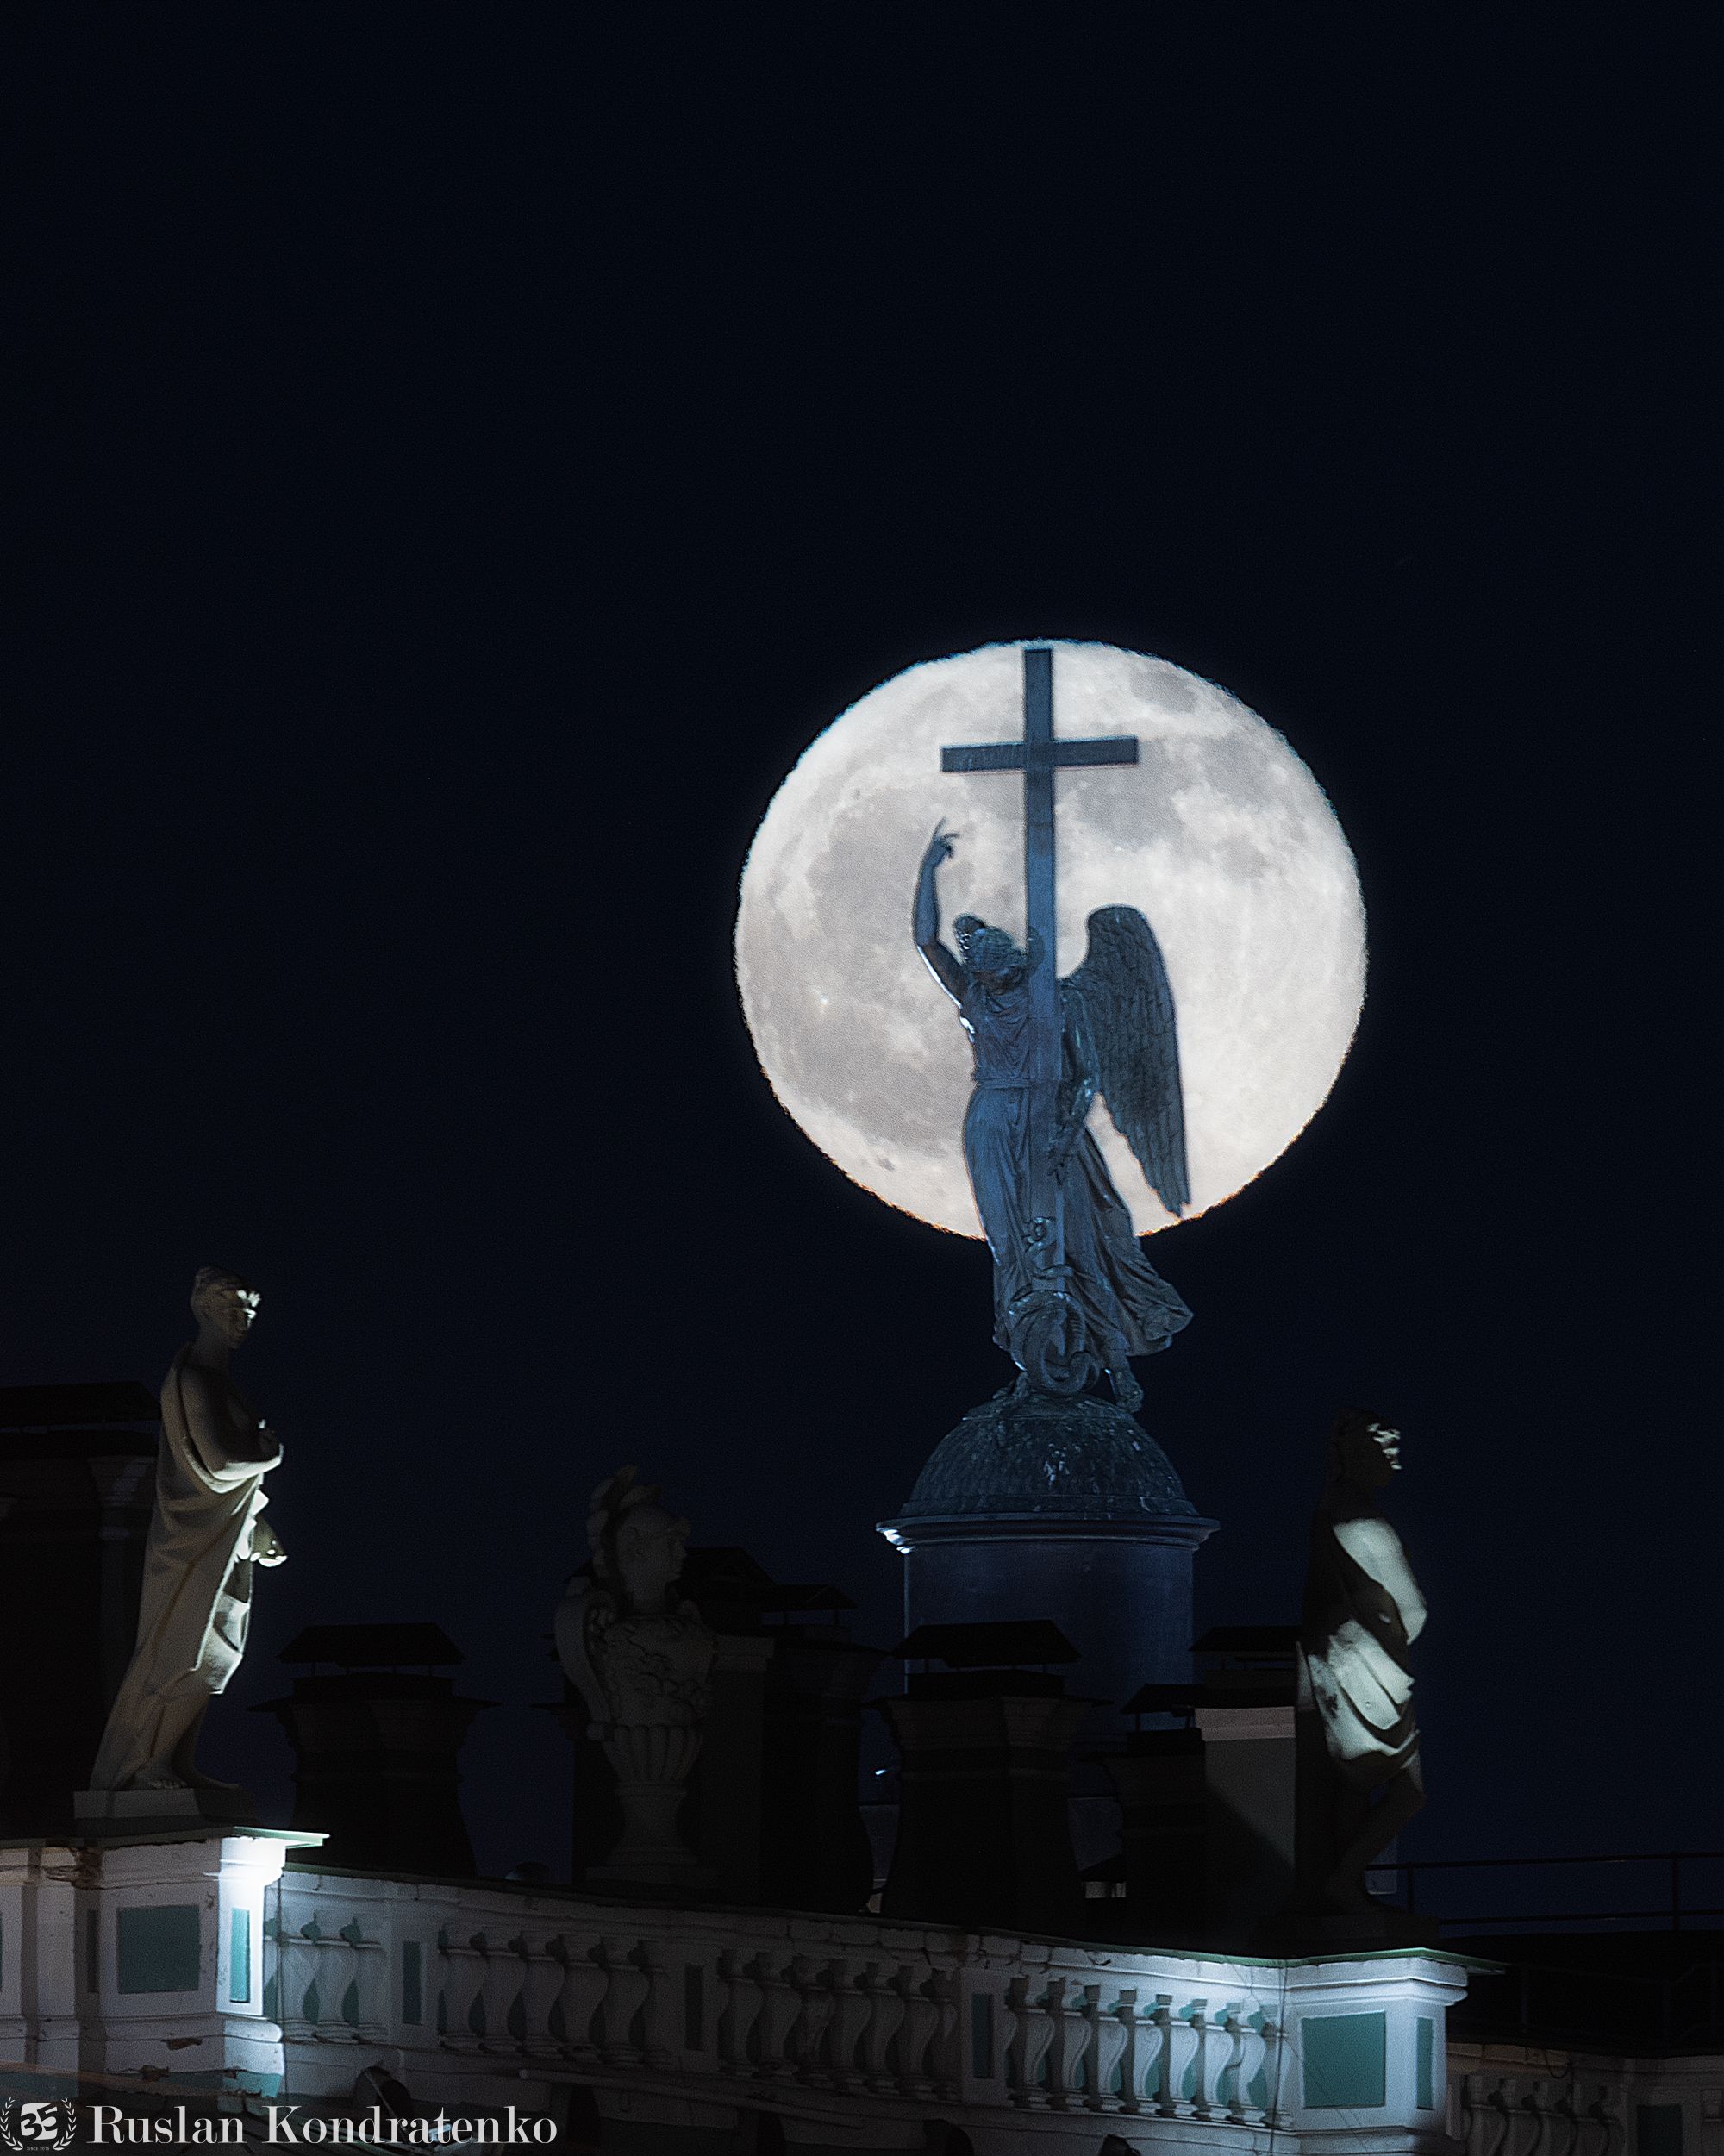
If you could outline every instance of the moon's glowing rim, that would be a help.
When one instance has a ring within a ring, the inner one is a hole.
[[[964,1035],[909,943],[913,857],[890,866],[890,914],[846,953],[875,965],[878,996],[851,1033],[909,1039],[909,1055],[877,1060],[911,1073],[922,1094],[956,1097],[939,1141],[919,1154],[877,1100],[873,1119],[849,1119],[797,1076],[797,1004],[817,942],[796,942],[795,965],[759,979],[767,928],[814,935],[819,895],[840,891],[846,922],[859,892],[875,909],[880,872],[859,882],[856,866],[814,890],[813,872],[857,848],[844,813],[859,802],[870,814],[861,830],[904,832],[903,805],[881,770],[903,772],[919,716],[938,704],[947,740],[1003,740],[1018,733],[1016,656],[1028,641],[1056,648],[1056,726],[1065,737],[1137,731],[1159,772],[1153,791],[1079,800],[1086,771],[1060,773],[1064,834],[1080,829],[1090,855],[1063,847],[1059,970],[1068,973],[1082,956],[1082,916],[1096,903],[1144,904],[1164,941],[1179,1009],[1195,1159],[1190,1220],[1237,1196],[1309,1129],[1358,1038],[1369,955],[1357,865],[1328,797],[1292,744],[1221,685],[1152,654],[1058,638],[1025,638],[921,661],[876,684],[821,728],[767,804],[741,870],[733,956],[753,1053],[778,1103],[825,1157],[871,1196],[949,1234],[981,1235],[965,1179],[961,1206],[952,1198],[951,1166],[964,1178],[960,1094],[951,1045],[969,1072]],[[1090,1122],[1142,1234],[1172,1227],[1100,1105]],[[947,805],[943,816],[992,841],[1020,827],[1022,788],[987,778],[1001,792]],[[946,884],[946,917],[961,904],[1021,931],[1021,840],[1009,849],[1015,895],[1000,904]],[[940,809],[938,761],[918,741],[912,784],[931,827]],[[887,1145],[945,1186],[942,1200],[883,1185],[900,1173]],[[1271,1007],[1277,993],[1304,1065],[1289,1084]],[[1279,974],[1309,967],[1314,953],[1328,957],[1307,1000],[1288,1000]],[[795,856],[802,856],[803,916],[779,903]],[[1205,1069],[1222,1047],[1222,1107],[1206,1100]],[[952,1027],[946,1044],[921,1024],[938,1008]],[[967,865],[974,887],[988,884],[980,842]],[[1256,884],[1284,885],[1265,913]],[[870,761],[868,728],[885,754]],[[1229,997],[1240,1018],[1217,1022]],[[1244,868],[1226,859],[1244,847]]]

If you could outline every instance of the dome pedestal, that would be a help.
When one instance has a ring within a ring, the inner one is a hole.
[[[1102,1702],[1085,1734],[1124,1731],[1121,1705],[1145,1683],[1182,1684],[1190,1681],[1193,1553],[1218,1524],[1196,1514],[1161,1448],[1119,1407],[1090,1395],[1066,1400],[1028,1393],[1003,1397],[972,1410],[933,1453],[902,1513],[879,1528],[905,1558],[905,1626],[1051,1618],[1079,1651],[1079,1660],[1064,1672],[1070,1693]]]

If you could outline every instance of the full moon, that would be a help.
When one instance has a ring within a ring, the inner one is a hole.
[[[844,1173],[890,1203],[950,1233],[981,1235],[961,1149],[971,1061],[964,1028],[911,943],[910,903],[921,854],[937,822],[958,834],[953,858],[940,872],[943,935],[959,912],[974,913],[1024,939],[1021,777],[1011,772],[942,774],[941,747],[1022,737],[1022,644],[989,647],[913,666],[870,691],[815,739],[779,789],[758,830],[742,875],[734,952],[741,999],[759,1062],[780,1103]],[[1175,1000],[1192,1197],[1190,1216],[1233,1196],[1288,1147],[1321,1105],[1348,1051],[1363,1001],[1365,949],[1363,908],[1352,853],[1320,785],[1280,734],[1221,688],[1160,659],[1102,645],[1053,643],[1056,737],[1136,736],[1138,765],[1062,770],[1057,776],[1058,969],[1068,974],[1084,959],[1089,912],[1116,903],[1140,909],[1160,941]],[[1090,1124],[1140,1235],[1172,1224],[1098,1102]]]

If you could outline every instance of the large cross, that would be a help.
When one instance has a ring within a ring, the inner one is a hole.
[[[1062,1027],[1058,990],[1056,928],[1054,774],[1057,769],[1138,763],[1140,745],[1135,736],[1059,741],[1053,733],[1052,648],[1033,646],[1023,650],[1024,733],[1021,741],[1000,744],[942,747],[941,767],[946,772],[1021,772],[1024,780],[1024,856],[1031,1023],[1029,1212],[1032,1221],[1046,1224],[1040,1231],[1046,1266],[1064,1263],[1062,1210],[1049,1153],[1056,1127],[1057,1099],[1062,1066]]]

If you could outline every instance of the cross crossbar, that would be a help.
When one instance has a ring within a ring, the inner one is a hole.
[[[1139,761],[1139,741],[1134,737],[1075,741],[946,747],[941,750],[941,770],[946,772],[1017,771],[1135,764]]]

